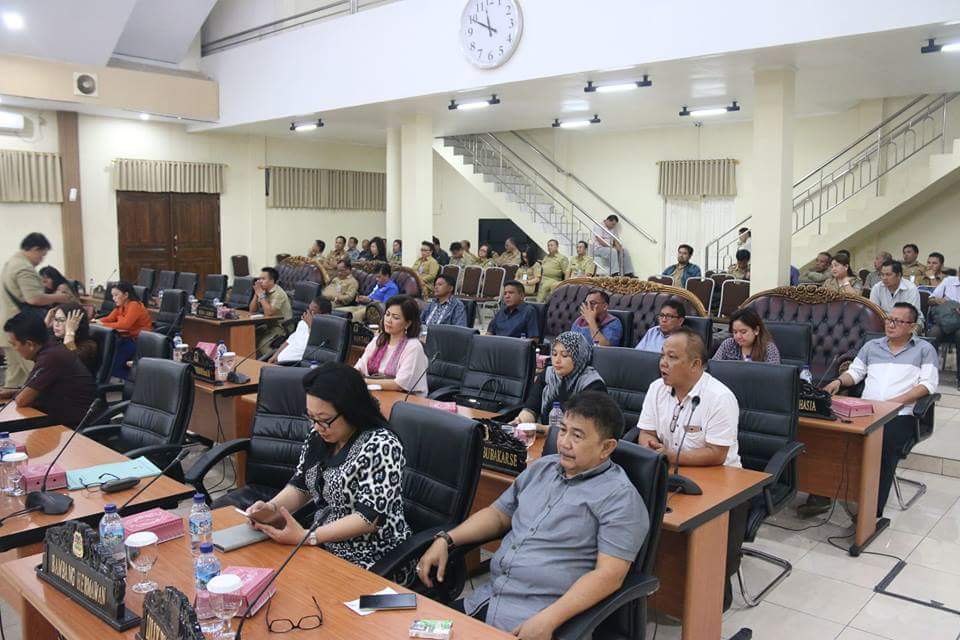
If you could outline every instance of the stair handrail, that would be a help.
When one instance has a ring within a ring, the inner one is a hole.
[[[623,221],[653,244],[659,243],[656,239],[632,221],[613,205],[583,181],[575,174],[567,170],[547,155],[533,143],[517,131],[511,131],[511,133],[554,168],[557,172],[573,180],[584,189],[615,214]],[[497,141],[503,142],[497,137]],[[496,134],[492,134],[496,138]]]

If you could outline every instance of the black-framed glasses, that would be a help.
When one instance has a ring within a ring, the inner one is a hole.
[[[296,629],[305,630],[311,630],[320,627],[323,623],[323,615],[321,607],[314,596],[310,596],[318,612],[318,615],[309,615],[301,617],[295,624],[291,619],[285,618],[279,618],[271,621],[269,615],[272,599],[268,602],[265,615],[268,631],[272,633],[287,633]]]
[[[673,315],[661,313],[656,317],[660,320],[674,320],[679,319],[679,315]]]
[[[325,430],[330,429],[335,422],[340,418],[342,414],[338,412],[335,416],[331,418],[326,420],[322,420],[313,416],[308,415],[307,417],[316,425]]]
[[[906,321],[896,318],[889,317],[884,320],[888,324],[898,327],[905,325],[910,325],[915,324],[914,322]]]
[[[97,481],[88,483],[82,478],[78,478],[84,490],[93,491],[99,490],[102,484],[106,481],[119,479],[117,475],[107,472],[105,472],[98,477]],[[105,477],[109,476],[109,478]]]

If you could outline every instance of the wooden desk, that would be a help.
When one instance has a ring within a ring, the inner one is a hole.
[[[194,346],[199,342],[206,342],[215,343],[222,339],[229,350],[237,354],[237,358],[243,358],[254,352],[257,346],[256,339],[256,325],[275,320],[280,320],[280,316],[262,316],[251,318],[250,312],[245,310],[233,310],[239,317],[235,319],[218,320],[202,318],[188,314],[184,318],[181,333],[182,338],[187,344]]]
[[[12,399],[7,404],[0,409],[0,431],[18,432],[43,426],[48,426],[51,422],[50,418],[43,412],[30,407],[22,408],[18,406]]]
[[[68,491],[74,502],[72,508],[64,515],[46,515],[41,512],[35,512],[9,519],[0,528],[0,552],[17,548],[21,554],[36,553],[46,528],[70,520],[79,520],[95,525],[101,516],[105,505],[109,503],[120,505],[141,488],[149,479],[143,479],[140,484],[129,490],[110,494],[89,490]],[[125,456],[86,437],[78,434],[56,464],[68,470],[127,460]],[[52,426],[19,433],[14,436],[15,440],[25,445],[31,463],[50,462],[74,431],[62,426]],[[160,506],[173,509],[181,499],[190,497],[194,492],[192,488],[164,476],[159,479],[127,508],[126,514],[133,513]],[[16,498],[5,496],[0,498],[0,517],[23,507],[24,497]]]
[[[271,617],[297,618],[316,612],[311,595],[320,603],[324,624],[314,632],[289,634],[293,637],[325,638],[340,640],[363,638],[407,638],[410,624],[420,618],[453,620],[454,637],[458,640],[506,640],[515,637],[419,595],[417,610],[377,612],[367,616],[358,616],[342,603],[390,586],[401,593],[408,590],[315,547],[303,547],[278,579],[278,591],[272,600]],[[72,640],[107,640],[117,638],[133,639],[137,630],[117,633],[60,592],[35,577],[34,568],[42,558],[36,555],[0,565],[0,574],[16,593],[21,617],[21,627],[29,632],[30,640],[54,640],[59,632]],[[183,538],[160,544],[160,557],[149,576],[162,587],[169,585],[175,586],[191,598],[195,594],[192,560],[188,547]],[[293,548],[265,541],[225,554],[217,554],[224,566],[278,567]],[[279,637],[267,632],[264,607],[244,625],[244,638],[263,639]],[[244,519],[229,508],[214,510],[214,528],[218,529],[242,523]],[[138,615],[142,610],[143,597],[127,588],[125,604]],[[234,631],[239,620],[234,619]]]
[[[857,502],[858,508],[855,536],[848,550],[850,555],[857,556],[881,532],[890,525],[889,519],[876,517],[879,486],[879,477],[884,425],[897,416],[902,404],[870,400],[874,407],[873,415],[854,418],[848,423],[800,416],[797,439],[807,447],[798,458],[799,491]]]

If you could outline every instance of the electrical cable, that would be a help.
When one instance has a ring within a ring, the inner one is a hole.
[[[764,522],[763,525],[793,532],[801,532],[820,527],[830,522],[842,491],[845,499],[847,498],[849,487],[849,480],[848,457],[850,441],[847,439],[845,445],[842,464],[841,479],[829,511],[824,519],[818,523],[799,528],[794,528],[785,526],[770,522]]]
[[[226,470],[226,463],[230,462],[232,477],[230,484],[236,481],[236,469],[233,461],[232,456],[226,456],[221,462],[221,479],[214,487],[208,490],[208,494],[210,494],[213,500],[212,494],[217,491],[221,490],[220,487],[227,481]],[[213,406],[217,421],[217,428],[219,443],[225,443],[226,440],[222,425],[222,421],[217,400],[217,394],[212,394]]]

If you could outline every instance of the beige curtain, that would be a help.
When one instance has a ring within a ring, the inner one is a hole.
[[[385,210],[385,173],[342,170],[272,166],[267,168],[270,173],[267,206],[273,208],[338,209],[347,210]]]
[[[59,203],[63,202],[62,189],[62,174],[60,156],[56,153],[4,150],[0,149],[0,202]]]
[[[659,194],[664,197],[732,197],[736,195],[736,159],[716,159],[712,160],[693,160],[659,161]]]
[[[129,159],[120,158],[114,160],[113,171],[114,189],[121,191],[172,192],[181,193],[223,193],[223,164],[171,161]]]

